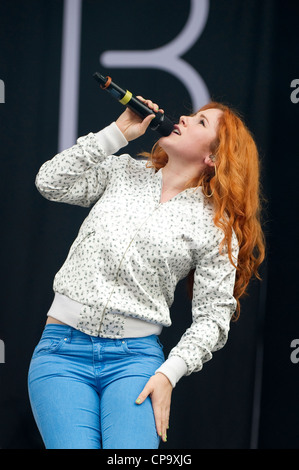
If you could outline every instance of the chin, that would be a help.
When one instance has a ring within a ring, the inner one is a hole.
[[[169,143],[171,137],[171,133],[169,136],[162,136],[158,141],[159,146],[166,152],[167,152],[167,148],[169,147],[168,143]]]

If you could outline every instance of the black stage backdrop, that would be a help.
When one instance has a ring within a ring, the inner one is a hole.
[[[161,444],[161,449],[255,449],[298,448],[299,409],[297,392],[299,365],[293,341],[299,337],[299,319],[296,305],[297,241],[296,199],[298,159],[299,76],[297,50],[298,39],[297,27],[299,11],[298,2],[271,0],[149,0],[115,1],[87,0],[0,0],[1,222],[0,413],[0,449],[42,449],[43,445],[32,416],[27,393],[27,372],[32,352],[40,337],[53,296],[52,287],[53,277],[62,264],[82,222],[88,213],[87,209],[49,202],[40,196],[35,187],[35,176],[43,162],[51,158],[60,150],[74,144],[77,137],[99,130],[117,118],[122,108],[100,89],[92,77],[94,71],[100,71],[133,92],[153,99],[175,119],[213,98],[231,105],[240,111],[256,139],[261,154],[263,187],[267,202],[264,213],[268,257],[261,268],[262,284],[256,281],[251,284],[248,297],[243,300],[240,320],[232,325],[228,342],[200,372],[181,379],[173,393],[168,442]],[[173,326],[161,332],[166,354],[176,343],[191,320],[191,308],[184,280],[179,283],[171,310]],[[158,136],[150,130],[144,137],[130,144],[130,154],[150,149]]]

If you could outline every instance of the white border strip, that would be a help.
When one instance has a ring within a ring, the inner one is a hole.
[[[70,147],[76,143],[77,136],[78,116],[79,84],[80,57],[81,23],[82,0],[64,0],[63,26],[62,43],[61,73],[60,96],[59,126],[58,135],[58,152]]]

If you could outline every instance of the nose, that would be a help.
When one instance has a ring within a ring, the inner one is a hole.
[[[179,124],[183,124],[181,125],[185,126],[187,125],[187,116],[182,115],[179,120]]]

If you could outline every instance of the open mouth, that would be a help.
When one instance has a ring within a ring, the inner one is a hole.
[[[178,135],[181,135],[181,133],[178,127],[178,126],[175,125],[173,131],[172,132]]]

